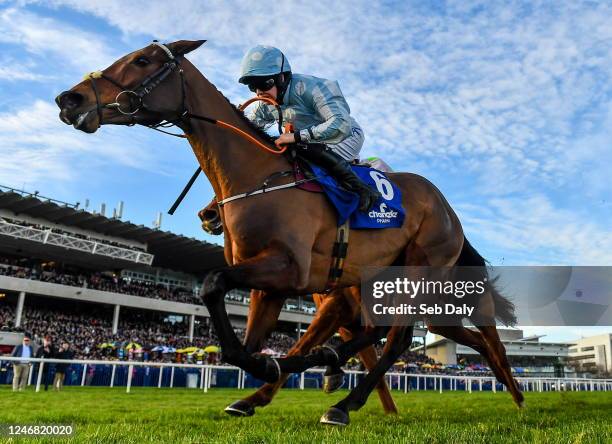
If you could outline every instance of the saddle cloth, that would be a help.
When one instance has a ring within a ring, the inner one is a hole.
[[[358,211],[359,201],[358,195],[341,187],[325,170],[309,163],[308,167],[316,178],[316,183],[310,182],[300,185],[301,189],[314,192],[323,192],[336,209],[338,216],[338,226],[343,225],[349,219],[351,229],[373,229],[401,227],[405,218],[405,211],[401,204],[402,198],[400,189],[388,179],[385,173],[365,165],[351,165],[354,171],[366,184],[380,192],[382,196],[367,213]],[[298,166],[296,172],[296,179],[304,177]]]

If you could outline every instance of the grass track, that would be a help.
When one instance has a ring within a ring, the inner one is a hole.
[[[347,394],[344,390],[328,396],[317,390],[282,390],[270,406],[259,410],[252,418],[233,418],[221,411],[228,404],[253,390],[214,389],[205,394],[199,390],[177,389],[133,388],[130,395],[120,388],[68,387],[62,393],[29,391],[22,393],[12,393],[6,385],[0,389],[0,424],[64,423],[74,425],[76,432],[72,439],[43,438],[7,440],[0,436],[0,442],[120,442],[130,443],[153,442],[194,443],[198,442],[249,443],[373,442],[378,443],[404,442],[415,443],[521,443],[525,442],[548,443],[612,443],[612,393],[594,392],[526,393],[527,408],[522,411],[516,410],[508,393],[437,393],[431,392],[393,393],[401,413],[395,417],[382,414],[376,394],[372,395],[367,405],[358,412],[351,413],[351,425],[341,429],[319,425],[318,420],[327,408]]]

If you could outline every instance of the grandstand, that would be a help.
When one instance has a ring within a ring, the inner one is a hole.
[[[542,336],[534,336],[524,337],[522,329],[498,328],[498,332],[506,350],[508,360],[517,373],[529,372],[534,376],[555,376],[572,375],[576,372],[572,368],[567,368],[569,343],[557,343],[541,341]],[[471,365],[487,364],[483,357],[472,349],[436,334],[433,341],[428,343],[425,348],[421,346],[414,347],[413,351],[425,353],[429,357],[446,365]]]
[[[208,271],[225,264],[222,248],[213,244],[122,220],[120,211],[109,217],[72,204],[11,188],[0,187],[0,332],[0,353],[8,351],[21,340],[21,332],[27,331],[39,340],[41,336],[50,333],[57,341],[66,339],[74,345],[78,356],[90,358],[110,357],[121,358],[123,347],[110,347],[109,344],[137,343],[143,354],[157,346],[178,349],[191,345],[203,348],[217,341],[211,331],[206,308],[199,302],[198,295],[202,280]],[[271,346],[287,349],[297,335],[312,319],[314,304],[305,297],[287,301],[280,315],[279,328],[284,333],[273,335]],[[247,291],[234,291],[227,295],[228,314],[237,330],[245,326],[249,297]]]

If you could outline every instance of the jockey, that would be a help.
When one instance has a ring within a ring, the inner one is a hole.
[[[364,140],[363,131],[359,125],[350,115],[350,109],[337,82],[302,74],[292,73],[289,62],[281,51],[274,47],[257,45],[248,51],[242,61],[239,82],[248,86],[250,90],[260,96],[274,99],[281,107],[283,121],[293,125],[295,132],[282,134],[275,141],[277,146],[293,143],[297,143],[299,155],[304,158],[323,168],[347,189],[357,193],[360,199],[360,210],[367,211],[381,195],[358,179],[348,163],[358,158]],[[261,103],[248,118],[262,129],[278,121],[278,110],[272,105]]]

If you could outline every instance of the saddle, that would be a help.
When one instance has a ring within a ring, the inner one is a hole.
[[[308,161],[289,153],[288,158],[291,164],[292,171],[283,172],[279,177],[288,177],[292,172],[293,180],[298,183],[297,188],[305,191],[317,193],[324,193],[323,187],[319,183],[315,181],[316,177],[312,170]],[[198,216],[201,221],[203,230],[207,233],[213,235],[219,235],[223,233],[223,228],[216,196],[211,202],[198,212]],[[361,161],[357,159],[352,162],[353,165],[357,165],[371,167],[386,172],[392,172],[391,167],[378,157],[372,157]]]

